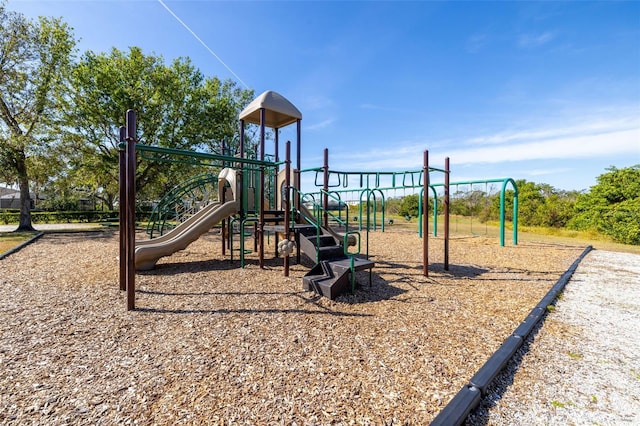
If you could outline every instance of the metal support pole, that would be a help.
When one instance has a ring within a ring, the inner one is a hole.
[[[273,160],[277,163],[279,163],[279,131],[278,127],[273,129],[274,133],[274,154],[275,160]],[[276,167],[276,171],[279,171],[279,164]]]
[[[273,205],[269,204],[269,209],[273,209],[277,210],[278,206],[277,204],[279,196],[277,192],[278,191],[277,184],[277,176],[280,169],[280,165],[278,164],[275,168],[275,175],[273,179],[269,179],[269,187],[272,188],[273,200]],[[274,128],[274,143],[275,147],[274,155],[276,163],[279,163],[279,128]],[[277,236],[276,238],[276,245],[277,243]]]
[[[423,156],[423,173],[424,177],[423,182],[423,213],[422,217],[423,221],[423,275],[428,277],[428,212],[428,200],[429,178],[429,169],[428,152],[429,151],[425,150]]]
[[[136,184],[135,180],[136,168],[136,113],[132,110],[128,110],[126,116],[126,131],[127,151],[126,172],[127,212],[126,216],[127,220],[127,251],[127,280],[126,284],[127,300],[127,310],[135,310],[135,220]]]
[[[291,143],[287,140],[285,147],[285,178],[283,206],[284,210],[284,240],[289,241],[290,202],[290,177],[291,163],[290,156],[291,152],[290,147]],[[286,255],[284,258],[284,277],[289,277],[289,262],[290,256]],[[279,187],[276,191],[280,191]]]
[[[238,178],[238,182],[237,191],[240,192],[236,195],[238,198],[236,201],[240,207],[239,210],[240,219],[244,219],[246,213],[245,194],[245,189],[244,181],[245,177],[244,172],[244,167],[240,165],[240,169],[237,176]],[[243,160],[245,159],[245,124],[244,120],[240,120],[240,146],[239,150],[240,154],[240,159]],[[230,166],[234,168],[234,165]]]
[[[323,188],[324,192],[322,197],[323,213],[323,226],[328,229],[328,198],[329,178],[328,151],[327,147],[324,150],[323,181],[324,179]]]
[[[226,219],[222,219],[220,228],[221,242],[221,251],[223,258],[226,253],[226,244],[225,233],[227,221]],[[219,200],[218,200],[221,205],[225,203],[224,196],[224,187],[220,188],[218,180],[218,188]],[[223,138],[221,149],[222,156],[227,155],[226,151],[227,151],[226,143]],[[227,162],[223,162],[223,167],[228,167]]]
[[[119,161],[119,248],[119,287],[122,291],[126,290],[127,274],[127,256],[126,209],[126,201],[127,197],[126,190],[126,146],[120,146],[118,155]],[[122,144],[126,141],[126,129],[123,125],[119,130],[119,139]]]
[[[300,195],[301,185],[300,181],[301,159],[301,120],[297,119],[297,126],[296,157],[296,167],[294,173],[295,174],[294,185],[297,189],[294,203],[297,210],[301,209],[300,208]],[[298,261],[299,264],[299,258]]]
[[[449,270],[449,223],[450,193],[449,189],[450,183],[450,160],[448,156],[445,160],[444,193],[444,270],[447,271]]]
[[[259,209],[259,220],[257,232],[258,237],[259,268],[264,269],[264,213],[263,204],[265,196],[265,176],[264,165],[260,165],[260,181],[259,196],[255,208]],[[260,108],[260,160],[264,161],[265,157],[264,153],[265,145],[265,130],[266,112],[265,108]]]

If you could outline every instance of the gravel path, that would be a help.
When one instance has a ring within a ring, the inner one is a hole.
[[[60,231],[91,229],[96,228],[97,224],[93,223],[70,223],[68,224],[33,224],[33,227],[38,231]],[[16,223],[11,225],[0,225],[0,232],[11,232],[16,230],[18,226]]]
[[[585,257],[557,302],[555,308],[496,380],[495,384],[476,411],[467,420],[467,424],[516,425],[611,425],[640,424],[640,336],[640,255],[593,250]]]

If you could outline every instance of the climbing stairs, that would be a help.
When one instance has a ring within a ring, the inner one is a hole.
[[[297,225],[295,230],[298,237],[300,248],[309,257],[315,256],[316,265],[303,277],[303,288],[317,293],[332,300],[338,296],[348,291],[353,291],[355,286],[355,272],[373,268],[374,262],[356,256],[352,254],[346,254],[343,245],[324,228],[311,225]]]
[[[355,272],[368,269],[370,273],[375,263],[369,260],[345,255],[342,259],[325,260],[321,261],[312,268],[303,278],[303,290],[314,291],[319,294],[332,300],[338,296],[348,291],[354,292],[355,282]],[[371,283],[371,274],[370,276],[370,285]]]
[[[299,237],[299,244],[302,251],[313,260],[317,262],[330,259],[339,258],[343,258],[345,255],[343,246],[330,234],[324,228],[311,225],[297,225],[295,229]]]

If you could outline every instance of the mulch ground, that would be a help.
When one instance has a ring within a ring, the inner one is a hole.
[[[516,246],[499,247],[497,240],[479,237],[453,238],[450,244],[450,271],[443,270],[443,240],[430,238],[430,277],[422,276],[422,242],[413,231],[370,232],[368,246],[375,266],[370,287],[368,272],[358,273],[359,289],[332,301],[302,290],[302,276],[309,270],[310,262],[292,266],[289,278],[283,276],[282,259],[271,259],[274,249],[268,246],[266,268],[261,271],[253,254],[244,270],[221,257],[219,236],[214,230],[181,252],[161,260],[153,271],[136,274],[136,311],[126,311],[125,296],[118,286],[118,241],[116,232],[49,234],[0,262],[0,422],[14,424],[426,424],[433,419],[547,292],[585,248],[523,242]]]

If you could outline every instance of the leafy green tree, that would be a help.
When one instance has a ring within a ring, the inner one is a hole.
[[[72,130],[70,138],[77,159],[71,166],[79,182],[94,189],[96,195],[112,209],[118,192],[118,158],[119,126],[124,125],[126,109],[134,109],[137,113],[139,143],[174,149],[193,149],[210,152],[219,152],[221,140],[233,141],[237,131],[237,118],[240,111],[253,97],[253,92],[238,89],[231,81],[221,82],[215,78],[206,78],[186,59],[177,59],[167,66],[161,56],[145,55],[138,47],[131,47],[127,53],[114,48],[109,54],[86,52],[73,71],[66,126]],[[136,188],[141,198],[154,199],[191,174],[202,170],[198,168],[167,162],[147,161],[139,155],[136,172]]]
[[[401,203],[400,208],[398,213],[403,216],[409,216],[416,217],[418,216],[419,198],[419,194],[412,194],[404,197],[403,198]]]
[[[613,166],[597,178],[597,184],[586,193],[579,196],[575,206],[575,215],[568,225],[571,229],[582,230],[594,230],[610,236],[616,241],[623,243],[640,245],[640,165],[633,166],[619,169]]]
[[[539,214],[544,210],[543,208],[545,201],[544,193],[538,184],[524,180],[517,180],[516,183],[518,190],[518,223],[527,226],[540,226]],[[509,209],[505,211],[513,212],[510,205]]]
[[[561,191],[548,184],[542,183],[540,184],[519,179],[516,183],[518,190],[518,223],[525,226],[531,226],[554,227],[559,228],[564,227],[573,215],[573,207],[578,193],[574,191]],[[491,195],[491,206],[489,214],[481,217],[498,221],[500,208],[500,194]],[[505,194],[505,220],[513,221],[513,190],[507,190]]]
[[[558,191],[554,189],[552,193],[545,197],[545,201],[543,205],[538,207],[536,216],[539,226],[543,226],[557,228],[561,228],[565,227],[574,214],[574,210],[575,202],[579,193],[576,191]]]
[[[465,216],[478,216],[482,211],[486,203],[486,196],[485,192],[478,190],[465,191],[457,191],[450,197],[450,214]]]
[[[385,212],[390,215],[398,215],[401,207],[401,202],[402,202],[401,198],[390,198],[385,201]]]
[[[34,166],[36,156],[44,157],[56,141],[48,137],[59,112],[55,100],[65,88],[65,82],[71,62],[75,41],[68,26],[59,19],[41,18],[37,21],[28,20],[23,15],[6,10],[5,1],[0,1],[0,180],[17,183],[20,191],[20,217],[18,231],[33,230],[31,217],[30,182],[30,166]],[[44,179],[46,168],[40,170],[40,180]]]

